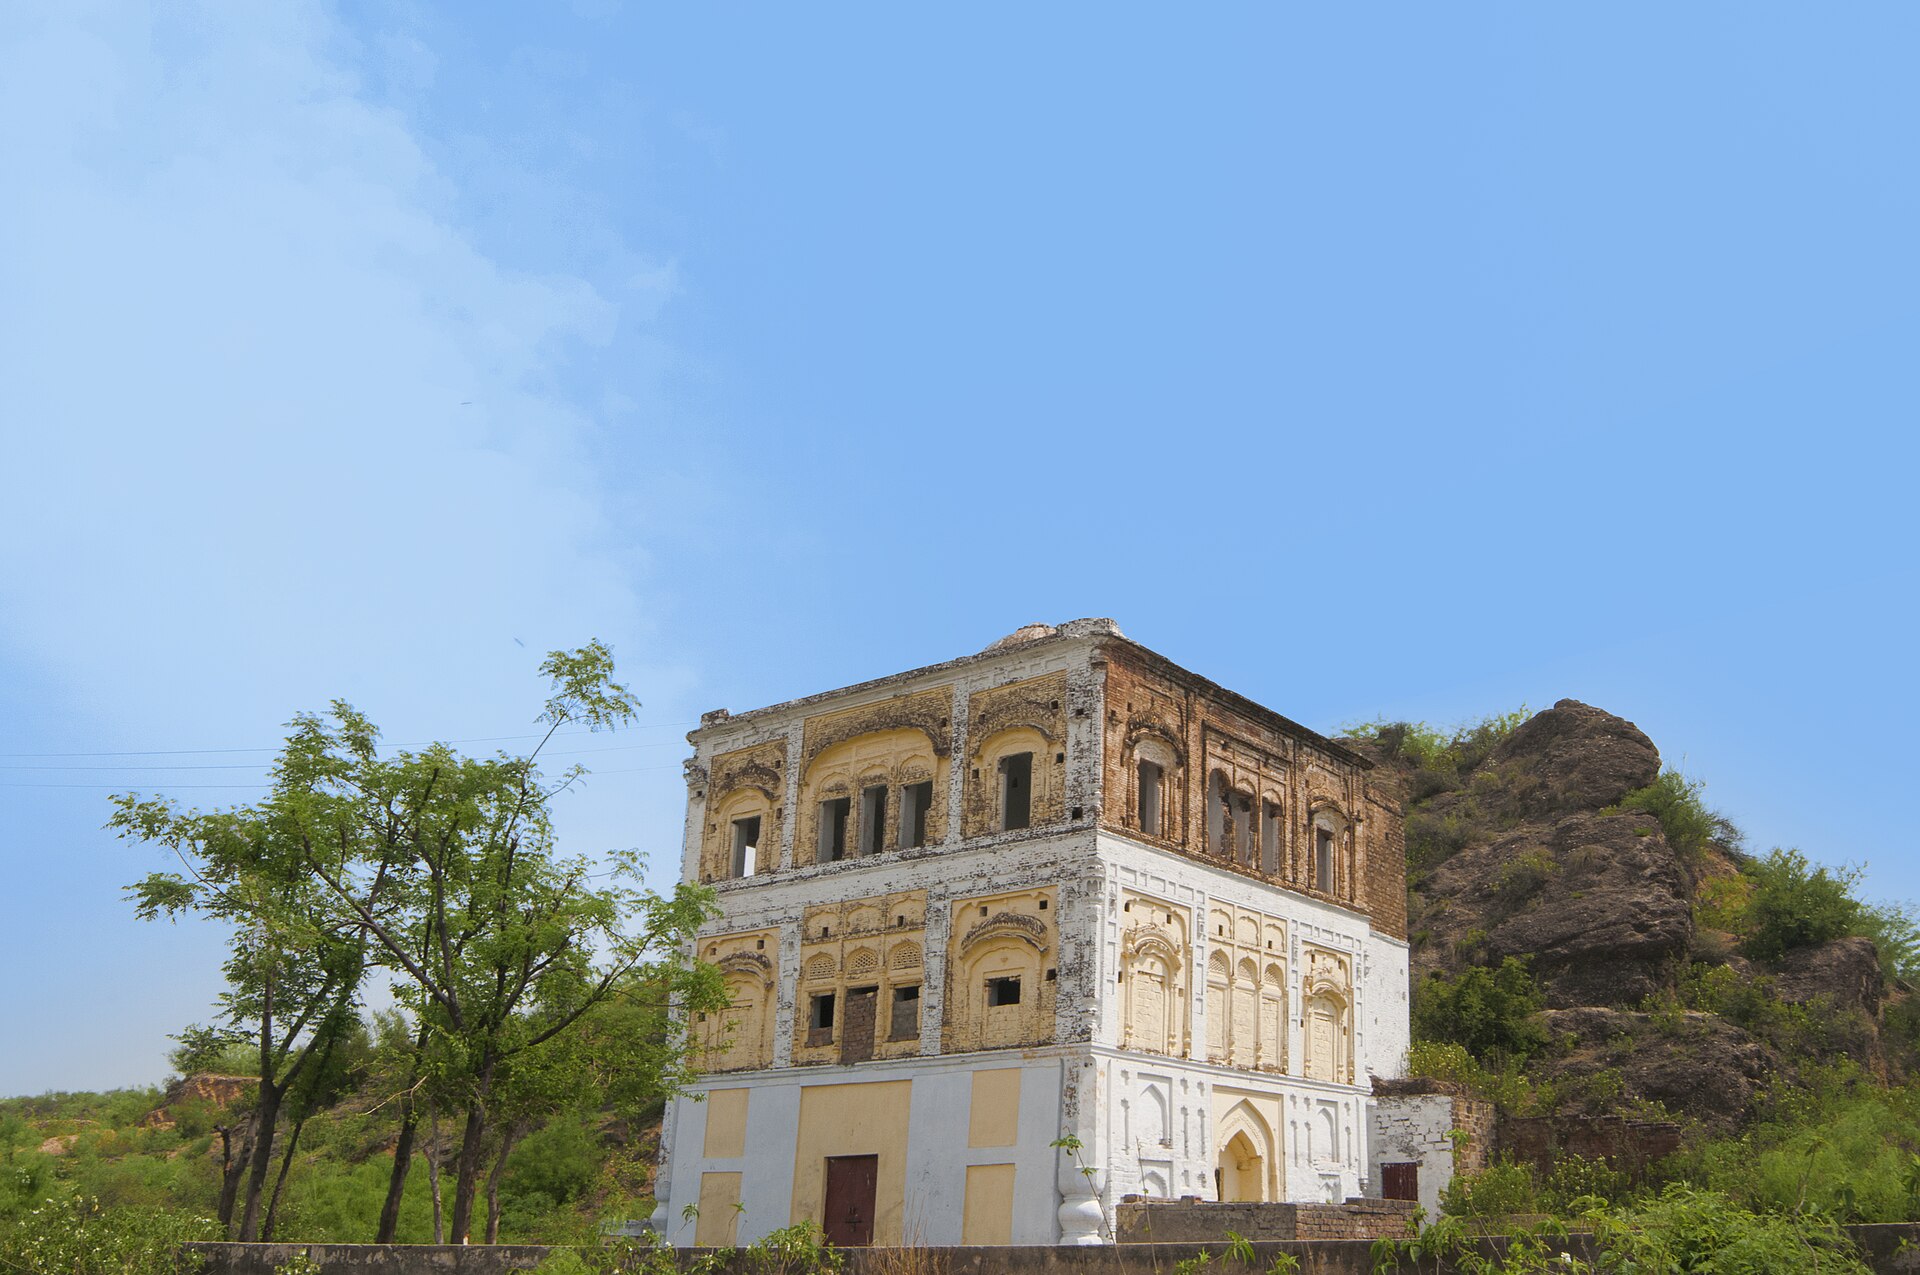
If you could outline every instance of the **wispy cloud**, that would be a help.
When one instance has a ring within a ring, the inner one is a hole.
[[[237,747],[271,743],[287,716],[346,695],[401,738],[493,736],[526,726],[540,695],[533,671],[541,650],[598,635],[613,641],[659,719],[676,681],[645,637],[645,538],[605,482],[600,415],[623,403],[623,428],[662,400],[646,372],[603,387],[570,372],[624,324],[649,323],[677,286],[671,269],[634,265],[600,289],[580,277],[537,276],[505,267],[460,225],[461,185],[390,103],[433,76],[433,52],[401,37],[355,43],[316,4],[93,5],[51,0],[0,16],[0,396],[0,704],[14,709],[0,751]],[[99,832],[107,795],[84,784],[171,790],[201,805],[246,799],[244,770],[99,770],[104,763],[245,764],[257,755],[84,759],[88,772],[8,771],[0,847],[8,878],[0,919],[26,963],[3,994],[8,1021],[64,1024],[0,1060],[0,1092],[146,1082],[163,1075],[165,1035],[207,1015],[220,978],[216,934],[137,927],[114,888],[160,864]],[[652,730],[591,761],[620,770],[569,811],[578,849],[640,842],[669,859],[679,823],[671,730]]]
[[[608,340],[619,304],[579,278],[526,276],[488,259],[452,219],[449,185],[400,116],[369,102],[324,11],[313,5],[158,6],[142,19],[125,6],[57,6],[13,18],[0,65],[0,138],[17,195],[0,211],[11,487],[0,511],[0,633],[65,676],[73,692],[124,719],[162,720],[214,695],[279,711],[401,668],[408,686],[382,686],[402,703],[447,692],[419,684],[446,669],[474,679],[525,674],[513,643],[634,630],[639,608],[626,557],[606,519],[589,453],[593,424],[554,384],[568,352]],[[671,277],[642,290],[643,311]]]

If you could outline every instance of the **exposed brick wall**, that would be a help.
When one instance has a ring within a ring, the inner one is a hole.
[[[1389,793],[1368,783],[1366,763],[1312,732],[1129,643],[1116,641],[1100,647],[1107,666],[1101,822],[1113,830],[1367,913],[1376,930],[1404,939],[1407,929],[1405,855],[1400,808]],[[1207,775],[1225,756],[1248,775],[1285,774],[1281,867],[1277,874],[1210,854],[1206,845]],[[1323,804],[1337,809],[1344,820],[1361,824],[1355,853],[1361,865],[1358,880],[1326,892],[1311,885],[1309,812]],[[1145,738],[1165,740],[1177,755],[1176,773],[1166,775],[1162,837],[1142,837],[1135,806],[1138,743]]]
[[[1370,921],[1377,931],[1402,939],[1408,935],[1407,881],[1404,830],[1401,807],[1391,796],[1370,782],[1363,817],[1367,847],[1367,880],[1364,887]]]

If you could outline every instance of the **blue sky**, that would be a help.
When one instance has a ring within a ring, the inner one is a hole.
[[[1864,863],[1876,897],[1920,898],[1906,757],[1920,703],[1912,662],[1920,199],[1912,6],[1695,5],[812,7],[358,3],[45,3],[0,14],[0,435],[7,459],[0,527],[1,1094],[157,1081],[172,1031],[210,1016],[221,936],[136,922],[118,890],[159,860],[100,831],[112,790],[169,791],[200,805],[246,800],[287,717],[345,696],[403,742],[530,731],[539,651],[602,636],[646,704],[641,730],[574,742],[598,775],[563,813],[573,847],[642,846],[666,880],[678,850],[682,733],[702,708],[753,706],[968,652],[1025,622],[1097,614],[1193,668],[1320,729],[1386,714],[1450,722],[1572,695],[1633,718],[1763,847],[1794,844],[1827,863]]]

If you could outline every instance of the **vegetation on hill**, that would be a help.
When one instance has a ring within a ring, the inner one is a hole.
[[[1399,780],[1405,803],[1415,968],[1413,1071],[1462,1084],[1508,1115],[1606,1115],[1679,1122],[1681,1151],[1635,1175],[1565,1157],[1548,1172],[1508,1161],[1455,1181],[1446,1209],[1466,1216],[1567,1212],[1596,1205],[1673,1211],[1660,1200],[1709,1198],[1757,1216],[1853,1221],[1920,1221],[1920,930],[1908,908],[1862,900],[1857,871],[1818,866],[1794,848],[1750,854],[1735,823],[1705,803],[1702,784],[1661,765],[1652,743],[1628,722],[1570,700],[1540,714],[1510,713],[1448,731],[1413,723],[1376,723],[1351,730],[1352,740]]]

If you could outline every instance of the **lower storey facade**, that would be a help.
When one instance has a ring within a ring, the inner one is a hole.
[[[1366,1191],[1368,1090],[1082,1045],[716,1075],[666,1108],[654,1228],[675,1245],[742,1245],[795,1222],[814,1221],[840,1246],[1103,1243],[1113,1206],[1127,1193],[1240,1200],[1339,1200]]]

